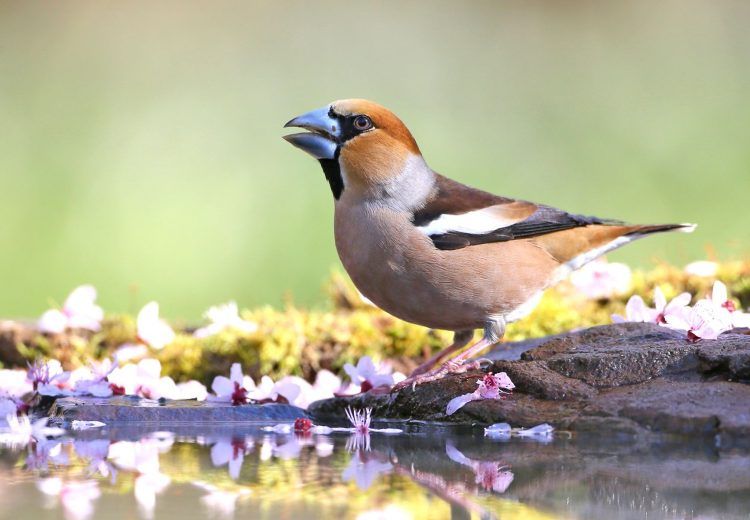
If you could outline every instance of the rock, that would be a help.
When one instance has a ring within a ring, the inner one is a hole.
[[[0,360],[5,365],[10,367],[17,366],[25,366],[27,361],[19,351],[18,346],[21,343],[28,344],[37,333],[34,327],[29,324],[10,320],[0,320]]]
[[[58,422],[67,422],[75,420],[86,421],[100,421],[108,425],[119,425],[128,424],[169,426],[183,424],[195,424],[209,425],[220,423],[269,423],[286,422],[308,416],[305,411],[297,407],[285,404],[273,404],[232,406],[228,403],[212,403],[189,400],[157,402],[134,397],[121,396],[110,398],[80,397],[68,397],[57,399],[50,409],[49,415]]]
[[[502,421],[526,428],[546,421],[561,429],[609,434],[644,435],[656,433],[714,437],[725,446],[750,443],[750,359],[750,335],[734,332],[722,334],[718,339],[690,343],[679,333],[654,324],[624,323],[599,327],[525,342],[502,345],[486,356],[495,361],[488,371],[508,373],[517,387],[507,400],[487,400],[470,402],[451,417],[445,415],[446,404],[455,396],[473,391],[484,372],[478,371],[452,375],[435,382],[389,394],[368,393],[355,397],[331,399],[314,403],[309,411],[318,422],[340,417],[345,406],[372,407],[374,417],[388,419],[488,424]]]

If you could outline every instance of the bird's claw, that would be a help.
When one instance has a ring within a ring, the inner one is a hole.
[[[413,392],[418,385],[438,380],[449,374],[454,374],[463,373],[467,371],[482,368],[482,363],[486,362],[493,363],[487,359],[479,359],[481,360],[463,361],[456,361],[450,360],[441,366],[431,371],[416,375],[411,376],[397,384],[392,388],[391,392],[397,392],[410,386]]]
[[[474,361],[480,369],[485,370],[483,369],[488,368],[494,365],[494,361],[490,359],[486,358],[479,358]]]

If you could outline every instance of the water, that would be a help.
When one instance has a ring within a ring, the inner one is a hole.
[[[336,518],[340,519],[465,518],[541,519],[554,518],[750,518],[750,453],[721,451],[709,442],[652,442],[590,437],[572,437],[562,433],[547,441],[515,438],[495,439],[484,437],[481,428],[412,427],[402,434],[358,436],[342,433],[311,435],[269,433],[256,426],[244,428],[221,425],[206,429],[193,425],[157,432],[141,428],[112,428],[74,432],[52,440],[17,439],[15,447],[6,442],[0,450],[0,518],[25,519],[64,518],[68,520],[122,518]]]

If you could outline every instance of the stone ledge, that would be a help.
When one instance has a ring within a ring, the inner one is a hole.
[[[68,397],[57,399],[50,409],[49,416],[58,422],[67,422],[75,420],[86,421],[100,421],[108,425],[139,424],[177,425],[194,424],[208,425],[220,423],[253,423],[286,422],[308,416],[305,411],[297,407],[285,404],[272,404],[232,406],[228,403],[210,403],[187,400],[158,402],[139,398],[122,396],[110,398],[78,397]]]
[[[445,416],[445,408],[451,398],[474,390],[483,373],[478,371],[450,376],[435,382],[389,394],[369,393],[354,397],[330,399],[311,404],[310,413],[319,421],[340,417],[345,406],[372,407],[374,416],[386,419],[444,421],[467,424],[504,422],[526,427],[546,422],[567,430],[607,434],[647,435],[652,433],[703,436],[729,447],[733,443],[747,443],[750,435],[750,335],[738,330],[721,335],[718,339],[689,343],[682,334],[651,324],[626,323],[597,327],[533,341],[502,345],[487,357],[497,360],[490,370],[507,372],[517,386],[513,396],[504,401],[490,400],[470,402],[453,416]]]

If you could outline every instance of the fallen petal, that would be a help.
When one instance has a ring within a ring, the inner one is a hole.
[[[544,423],[528,429],[520,429],[515,432],[516,435],[520,437],[551,437],[555,429],[551,425]]]
[[[97,421],[93,421],[73,420],[71,423],[71,429],[75,431],[88,430],[88,429],[99,428],[107,425],[103,422]]]
[[[452,415],[469,402],[479,399],[479,397],[473,393],[467,393],[454,398],[448,403],[446,410],[446,415]]]
[[[496,423],[484,429],[485,435],[491,437],[495,438],[502,437],[509,437],[511,433],[511,426],[507,423]]]

